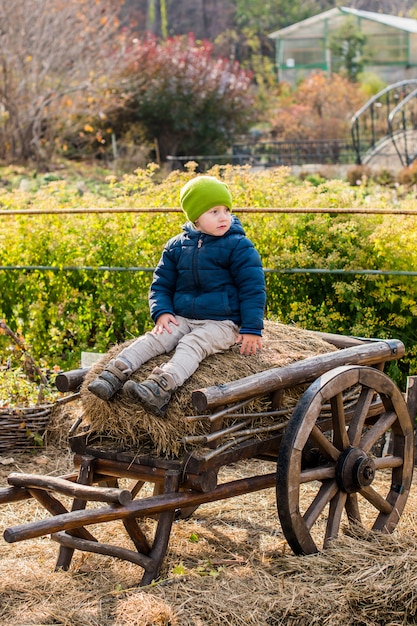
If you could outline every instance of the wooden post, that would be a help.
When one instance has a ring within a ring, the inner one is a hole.
[[[80,465],[79,473],[77,477],[77,483],[84,485],[91,486],[94,479],[94,469],[95,459],[90,456],[84,456]],[[60,569],[67,571],[70,566],[74,551],[74,547],[67,546],[61,542],[58,556],[55,567],[56,571]],[[75,496],[72,506],[72,511],[83,510],[87,504],[86,500]],[[74,535],[74,531],[70,531],[67,533],[63,532],[57,535]],[[81,535],[83,539],[95,541],[93,535],[89,538]],[[77,533],[77,529],[75,529],[75,536],[79,536]],[[54,540],[58,540],[56,536]],[[81,530],[84,530],[81,526]]]
[[[149,554],[152,565],[145,568],[145,572],[141,581],[141,586],[145,586],[149,584],[159,576],[160,569],[167,550],[171,529],[175,514],[175,510],[170,510],[162,511],[159,516],[156,532],[152,548]],[[178,492],[181,476],[179,470],[167,470],[164,488],[165,494],[173,494]]]
[[[414,464],[416,464],[417,454],[416,444],[417,438],[417,427],[416,423],[417,405],[417,376],[411,376],[407,378],[407,386],[406,391],[405,398],[413,425],[414,439]]]

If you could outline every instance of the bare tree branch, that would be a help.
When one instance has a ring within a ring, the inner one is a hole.
[[[82,102],[77,93],[86,99],[116,66],[123,47],[115,3],[108,0],[85,2],[81,0],[0,0],[0,158],[11,161],[50,158],[58,128]]]

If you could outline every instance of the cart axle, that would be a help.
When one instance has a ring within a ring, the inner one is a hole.
[[[367,455],[361,448],[349,447],[341,454],[336,467],[336,478],[339,488],[346,493],[353,493],[358,491],[364,487],[370,486],[375,478],[376,468],[373,459]]]

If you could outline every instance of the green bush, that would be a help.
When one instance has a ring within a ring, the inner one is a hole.
[[[78,366],[81,350],[104,351],[113,344],[142,333],[151,326],[148,309],[147,296],[152,274],[166,240],[179,232],[184,219],[179,212],[109,213],[90,213],[87,207],[178,207],[179,190],[193,172],[173,172],[162,180],[154,166],[119,179],[111,178],[95,192],[88,191],[81,196],[73,192],[78,187],[75,180],[43,180],[31,191],[18,191],[12,186],[6,187],[0,197],[3,208],[0,238],[0,266],[50,266],[56,269],[0,269],[0,314],[14,331],[22,333],[35,358],[65,368]],[[394,198],[394,190],[373,185],[352,187],[345,181],[326,181],[319,184],[294,179],[286,168],[254,173],[247,168],[226,166],[213,168],[210,173],[224,178],[231,188],[237,213],[263,258],[268,288],[267,317],[315,330],[372,337],[402,339],[408,352],[394,373],[397,381],[404,385],[405,377],[417,370],[417,288],[414,277],[405,275],[294,273],[292,269],[385,270],[403,272],[417,266],[417,252],[413,244],[417,230],[417,219],[413,216],[388,215],[394,200],[397,207],[411,208],[415,202],[412,193]],[[9,209],[26,207],[57,210],[61,207],[85,207],[81,213],[7,216]],[[327,213],[305,213],[239,212],[237,207],[288,207],[329,208]],[[337,214],[332,208],[376,207],[388,210],[386,214]],[[0,336],[0,351],[7,356],[7,338]]]

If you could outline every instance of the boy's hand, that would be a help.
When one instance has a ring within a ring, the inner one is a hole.
[[[257,335],[243,334],[239,334],[237,338],[236,343],[241,344],[240,353],[245,355],[256,354],[257,350],[262,350],[262,342],[261,337]]]
[[[170,327],[171,323],[178,326],[179,324],[174,315],[166,313],[158,317],[155,323],[155,325],[151,332],[154,334],[162,334],[165,330],[169,333],[173,332]]]

